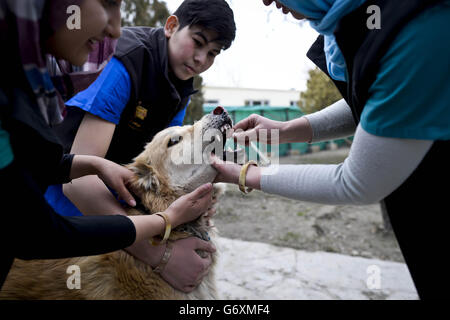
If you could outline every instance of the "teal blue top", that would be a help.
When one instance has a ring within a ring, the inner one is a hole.
[[[10,145],[8,132],[2,129],[1,124],[1,120],[0,123],[0,169],[2,169],[9,165],[13,160],[13,153]]]
[[[369,91],[370,97],[361,115],[361,126],[368,132],[375,135],[385,137],[430,140],[450,140],[450,43],[448,33],[450,29],[450,1],[448,0],[442,4],[429,9],[421,14],[405,26],[391,46],[381,61],[381,68],[375,81]]]

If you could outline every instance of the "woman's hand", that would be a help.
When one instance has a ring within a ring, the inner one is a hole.
[[[170,205],[165,211],[169,218],[173,227],[175,227],[181,224],[197,219],[201,215],[205,213],[211,205],[212,199],[212,192],[213,188],[211,183],[208,183],[199,187],[192,192],[179,198]]]
[[[227,162],[223,161],[216,156],[212,154],[210,160],[213,167],[217,170],[218,174],[215,179],[213,183],[220,183],[218,182],[237,184],[239,183],[239,177],[242,166],[238,164],[231,162]]]
[[[215,183],[222,182],[226,183],[239,184],[239,178],[242,166],[231,162],[225,162],[213,155],[212,154],[210,160],[213,167],[218,171],[218,175],[216,176]],[[253,189],[260,189],[261,169],[252,165],[248,167],[246,177],[246,181],[245,185]]]
[[[310,142],[312,138],[312,129],[310,124],[306,117],[302,117],[285,122],[282,122],[269,119],[253,113],[252,115],[238,122],[233,128],[234,132],[233,137],[235,141],[242,145],[249,145],[249,141],[260,141],[267,144],[277,144],[303,142]],[[264,137],[261,133],[262,128],[268,133]],[[267,141],[261,141],[262,137]]]
[[[129,205],[134,207],[136,203],[133,197],[126,187],[131,178],[133,177],[134,173],[128,169],[111,161],[98,157],[94,157],[97,158],[96,164],[97,172],[98,177],[108,186],[114,190],[118,193],[119,199],[125,200]]]
[[[280,132],[283,127],[283,122],[271,120],[267,118],[261,116],[257,114],[253,114],[248,117],[238,122],[233,128],[234,131],[233,136],[234,140],[243,145],[248,145],[250,141],[256,141],[260,140],[260,130],[263,129],[268,131],[266,136],[267,140],[265,143],[270,144],[274,144],[283,143],[280,141],[281,137]],[[272,130],[277,130],[279,139],[277,139],[274,131]]]
[[[108,186],[116,191],[121,199],[125,200],[130,206],[135,206],[136,204],[135,200],[128,190],[126,186],[133,175],[133,172],[122,166],[110,161],[97,156],[87,155],[75,155],[73,159],[70,175],[70,179],[75,179],[89,175],[96,175]]]
[[[211,256],[216,250],[214,246],[211,242],[207,242],[195,237],[190,237],[188,238],[174,241],[171,256],[161,275],[164,279],[175,288],[184,292],[188,293],[192,291],[200,284],[204,277],[208,274],[210,266],[212,262]],[[206,251],[208,253],[205,258],[203,258],[197,254],[196,250]]]

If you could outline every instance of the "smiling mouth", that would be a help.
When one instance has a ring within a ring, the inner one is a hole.
[[[94,50],[94,47],[95,45],[98,41],[91,39],[90,38],[87,42],[87,45],[86,43],[87,47],[91,50],[90,51]]]

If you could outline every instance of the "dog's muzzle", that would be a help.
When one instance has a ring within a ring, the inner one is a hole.
[[[241,164],[245,162],[245,151],[243,148],[232,150],[230,149],[224,150],[227,138],[229,138],[227,133],[232,132],[228,130],[232,128],[233,123],[231,118],[225,108],[218,106],[210,113],[211,126],[219,130],[221,135],[215,138],[220,140],[224,151],[223,153],[222,160],[226,160]]]

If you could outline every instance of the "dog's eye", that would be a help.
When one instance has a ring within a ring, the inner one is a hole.
[[[173,137],[169,140],[168,145],[168,147],[170,147],[177,144],[178,143],[182,140],[182,136],[176,136],[178,137]]]

